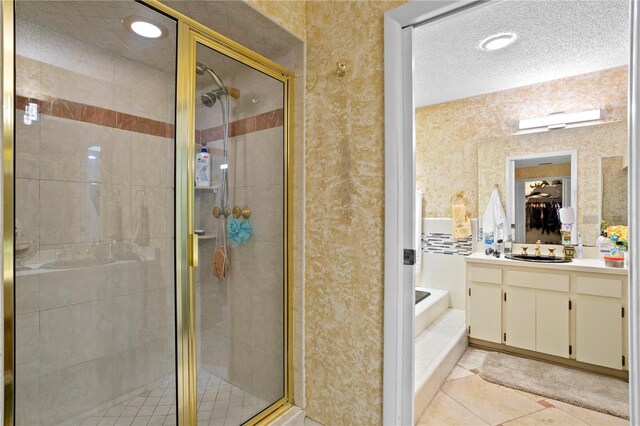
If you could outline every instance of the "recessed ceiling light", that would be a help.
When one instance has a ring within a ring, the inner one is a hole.
[[[126,29],[146,38],[159,39],[167,37],[168,31],[164,26],[147,18],[136,16],[127,16],[121,21]]]
[[[487,37],[478,43],[478,49],[486,51],[493,51],[501,49],[506,47],[514,42],[518,37],[516,33],[512,32],[502,32],[500,33],[494,34]]]

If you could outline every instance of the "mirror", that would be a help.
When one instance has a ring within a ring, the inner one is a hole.
[[[610,156],[602,156],[600,160],[600,176],[601,180],[600,203],[600,217],[601,229],[604,230],[611,226],[628,226],[627,210],[628,198],[628,157],[625,155],[612,155]]]
[[[508,223],[515,225],[515,230],[511,232],[515,242],[532,244],[540,241],[545,244],[560,244],[562,239],[561,234],[561,224],[559,218],[559,208],[576,206],[576,201],[573,196],[576,192],[572,184],[576,179],[574,172],[576,152],[545,153],[534,155],[511,156],[507,158],[507,183],[508,187],[507,206],[512,207],[507,211]]]

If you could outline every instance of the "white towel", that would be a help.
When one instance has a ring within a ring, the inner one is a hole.
[[[503,234],[506,218],[497,188],[493,188],[487,207],[483,215],[483,219],[482,223],[483,229],[483,233],[486,234],[492,233],[496,241],[499,239],[503,239],[503,235],[498,235],[498,230],[501,230]]]

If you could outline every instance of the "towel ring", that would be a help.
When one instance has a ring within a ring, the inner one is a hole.
[[[468,200],[466,196],[465,197],[464,192],[465,191],[461,190],[453,194],[449,202],[453,205],[465,205],[465,207],[468,203]],[[461,203],[459,202],[454,203],[454,201],[462,201]]]

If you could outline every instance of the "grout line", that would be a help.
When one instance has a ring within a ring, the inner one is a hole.
[[[507,420],[504,422],[500,423],[500,425],[503,425],[507,423],[515,420],[524,418],[528,416],[542,411],[547,410],[547,408],[543,407],[542,407],[539,409],[523,415]]]

